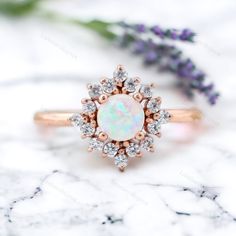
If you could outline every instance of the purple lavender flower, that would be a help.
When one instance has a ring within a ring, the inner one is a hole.
[[[198,92],[206,96],[210,104],[215,104],[220,94],[214,90],[213,84],[205,84],[206,77],[205,73],[198,69],[192,60],[184,57],[183,52],[175,46],[164,43],[155,43],[150,39],[144,40],[137,38],[127,44],[127,46],[132,46],[134,54],[139,54],[143,55],[143,60],[145,65],[157,65],[161,71],[168,71],[177,76],[179,79],[178,87],[190,98],[194,98],[194,92]]]
[[[153,33],[161,38],[164,38],[164,31],[158,26],[154,26],[149,29],[153,32]]]
[[[180,39],[184,41],[184,40],[189,41],[193,41],[193,38],[195,35],[196,34],[189,29],[184,29],[179,36]]]
[[[189,29],[178,30],[173,28],[169,29],[164,29],[157,25],[150,27],[143,24],[129,24],[125,22],[117,23],[124,31],[123,35],[118,35],[119,43],[121,47],[131,47],[133,53],[138,54],[143,56],[143,61],[145,65],[157,65],[160,71],[170,72],[178,78],[178,86],[189,98],[193,98],[196,91],[206,97],[211,105],[215,104],[219,96],[219,93],[215,91],[213,84],[206,84],[206,74],[199,69],[191,59],[184,56],[182,50],[175,46],[168,43],[163,39],[177,40],[185,42],[194,42],[195,33]],[[162,42],[154,41],[155,37],[160,38]]]
[[[136,31],[140,33],[144,33],[146,30],[146,26],[143,24],[137,24],[136,26],[135,24]]]
[[[133,31],[133,34],[139,34],[150,33],[150,32],[162,39],[178,40],[183,41],[189,42],[193,42],[194,38],[196,34],[192,31],[189,29],[177,30],[179,29],[167,29],[159,27],[161,26],[156,25],[149,27],[143,24],[129,24],[125,22],[120,22],[119,25],[124,29],[131,31]]]
[[[155,64],[153,63],[157,62],[158,58],[158,54],[154,51],[149,51],[145,53],[144,58],[144,62],[146,65]]]
[[[146,49],[146,43],[142,40],[138,40],[134,42],[133,45],[133,51],[135,54],[139,54],[144,53],[144,52]]]

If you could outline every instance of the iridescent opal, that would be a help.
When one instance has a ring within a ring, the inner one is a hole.
[[[118,141],[123,141],[128,140],[132,138],[136,135],[138,131],[142,130],[144,122],[144,113],[142,105],[136,101],[130,96],[125,94],[119,94],[109,97],[107,102],[101,105],[98,111],[97,118],[98,124],[102,131],[106,133],[111,139]]]

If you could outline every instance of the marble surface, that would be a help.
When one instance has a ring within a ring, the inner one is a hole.
[[[199,33],[198,44],[194,46],[179,44],[209,75],[209,80],[213,80],[221,92],[221,98],[215,107],[209,107],[200,96],[193,102],[188,101],[170,85],[175,81],[170,75],[158,74],[155,69],[144,68],[138,58],[134,58],[127,52],[119,50],[100,38],[83,30],[62,24],[46,22],[35,17],[19,20],[14,20],[1,16],[0,27],[0,61],[1,65],[0,92],[0,236],[57,235],[100,235],[104,236],[131,235],[219,236],[223,235],[234,236],[236,231],[236,150],[235,145],[236,119],[235,70],[236,50],[235,43],[236,35],[233,31],[236,22],[235,11],[235,1],[159,1],[131,1],[76,1],[47,2],[46,7],[87,18],[95,16],[111,19],[124,18],[152,23],[158,22],[166,26],[182,27],[187,25]],[[162,138],[156,140],[157,152],[153,154],[148,154],[140,160],[133,161],[124,173],[118,172],[112,163],[96,154],[86,152],[87,141],[81,141],[78,132],[71,128],[63,128],[52,130],[39,129],[33,125],[32,117],[35,111],[45,109],[79,108],[81,98],[86,96],[85,84],[89,81],[94,81],[103,75],[111,75],[115,66],[120,63],[125,64],[131,75],[139,75],[145,82],[155,81],[159,86],[155,92],[163,97],[163,107],[201,107],[205,116],[203,123],[199,125],[187,125],[167,124],[162,131]],[[136,11],[132,10],[135,4]]]

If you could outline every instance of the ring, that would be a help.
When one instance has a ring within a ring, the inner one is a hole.
[[[89,138],[89,144],[88,151],[101,151],[103,156],[113,159],[116,166],[123,172],[126,167],[130,158],[142,157],[142,151],[154,152],[154,136],[161,137],[160,129],[163,124],[174,122],[194,122],[200,120],[202,115],[198,109],[161,109],[161,98],[153,96],[152,85],[141,84],[139,77],[130,77],[122,65],[118,65],[111,78],[103,77],[99,83],[87,85],[89,98],[82,99],[82,109],[73,111],[41,111],[36,113],[34,117],[36,124],[51,126],[72,126],[79,127],[82,138]]]

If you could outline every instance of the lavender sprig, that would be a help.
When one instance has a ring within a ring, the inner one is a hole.
[[[36,10],[42,14],[38,15],[49,20],[55,20],[82,26],[98,33],[105,38],[112,41],[119,39],[121,46],[126,47],[132,46],[134,53],[143,55],[145,65],[157,65],[161,70],[170,72],[177,76],[179,88],[181,88],[187,96],[193,98],[195,90],[196,91],[206,96],[210,104],[215,104],[219,95],[219,93],[215,91],[213,83],[206,84],[206,77],[205,73],[198,69],[191,59],[184,57],[182,51],[172,45],[167,44],[163,39],[178,40],[184,42],[193,42],[196,34],[189,29],[184,29],[180,30],[174,29],[164,29],[157,25],[149,27],[143,24],[129,24],[125,22],[108,22],[100,20],[82,21],[79,19],[72,19],[54,12],[48,12],[40,8],[39,0],[24,0],[24,2],[18,1],[11,2],[7,1],[0,2],[0,13],[10,16],[19,17],[27,16],[34,13]],[[117,26],[124,30],[124,34],[117,34],[109,28],[112,26]],[[161,43],[153,42],[154,37],[160,39]]]
[[[160,26],[156,25],[149,27],[143,24],[129,24],[125,22],[120,22],[119,24],[122,28],[126,30],[133,31],[133,33],[138,34],[152,33],[153,35],[157,36],[162,39],[167,39],[183,41],[190,42],[194,42],[195,33],[189,29],[185,28],[186,29],[175,29],[171,28],[169,29],[161,28]]]
[[[198,92],[206,96],[208,100],[211,105],[215,104],[220,94],[214,90],[214,86],[212,83],[208,84],[206,82],[206,76],[204,72],[197,68],[197,67],[190,58],[186,58],[181,50],[176,47],[172,45],[167,44],[163,42],[161,43],[154,43],[152,39],[144,40],[138,38],[132,41],[127,42],[127,34],[125,34],[120,38],[122,38],[121,43],[123,40],[122,46],[131,47],[134,54],[139,54],[143,56],[143,60],[145,65],[157,65],[160,70],[170,72],[178,77],[178,81],[177,86],[190,98],[194,98],[194,92]]]

